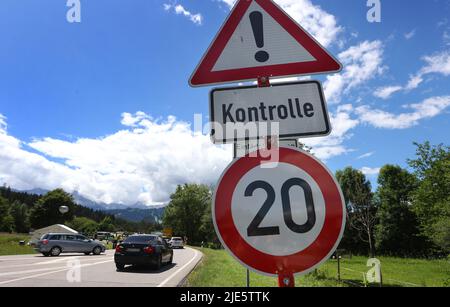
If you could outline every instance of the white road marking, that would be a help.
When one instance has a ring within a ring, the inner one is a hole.
[[[20,261],[25,260],[34,260],[38,258],[38,257],[41,258],[45,258],[42,256],[37,255],[33,257],[21,258],[17,258],[13,256],[6,256],[9,258],[0,258],[0,263],[4,261],[15,261],[22,260]]]
[[[190,249],[194,251],[194,257],[188,262],[172,274],[157,286],[158,287],[162,287],[168,283],[168,282],[185,268],[189,265],[196,259],[199,254],[200,253],[196,250],[194,249]]]
[[[29,270],[16,272],[10,272],[0,273],[0,277],[17,274],[25,274],[36,273],[38,274],[29,275],[21,277],[10,279],[11,280],[0,281],[0,285],[8,284],[24,280],[34,279],[39,277],[58,273],[67,271],[71,269],[70,267],[60,267],[46,268],[42,268],[33,270]],[[201,253],[193,249],[191,249],[194,253],[193,257],[188,262],[178,269],[156,287],[162,287],[166,285],[176,276],[190,265],[193,261],[197,260]],[[76,259],[79,257],[64,257],[64,258],[35,263],[26,265],[37,265],[54,263],[58,263],[64,260],[69,260]],[[80,268],[103,264],[107,263],[114,262],[114,260],[107,256],[113,256],[106,254],[108,260],[85,264],[80,265]],[[86,261],[93,260],[99,260],[98,258],[90,257],[86,257],[80,256],[81,259],[85,259]],[[36,256],[35,258],[29,258],[36,260]],[[18,260],[17,258],[13,260]]]
[[[64,268],[65,267],[51,267],[47,268],[38,269],[22,271],[4,272],[0,272],[0,277],[4,276],[15,275],[19,275],[23,274],[39,272],[41,271],[56,270]],[[38,263],[34,264],[20,265],[6,267],[0,268],[0,269],[7,268],[21,267],[39,265],[50,264],[64,261],[81,260],[79,257],[72,257],[68,258],[62,258],[52,261]],[[84,259],[83,262],[94,261],[94,260],[98,262],[99,258],[91,258],[89,259]]]
[[[63,257],[53,260],[41,262],[33,263],[18,265],[12,265],[0,266],[0,270],[5,269],[28,267],[50,264],[66,261],[78,259],[84,262],[89,261],[95,261],[99,260],[100,256],[91,256],[93,257],[85,256],[77,256],[75,257]],[[111,255],[102,255],[104,259],[104,257],[114,257]]]
[[[6,284],[14,282],[23,280],[30,279],[43,276],[52,274],[66,271],[72,269],[67,267],[66,268],[54,271],[28,276],[10,280],[0,282],[0,285]],[[90,264],[85,264],[80,266],[80,268],[85,267],[92,266],[105,263],[112,262],[114,261],[112,260],[106,260],[108,261],[103,261]]]
[[[24,274],[40,272],[45,271],[56,270],[64,268],[66,268],[65,266],[63,267],[45,268],[30,270],[20,271],[16,271],[10,272],[0,273],[0,277],[14,275],[20,275]]]

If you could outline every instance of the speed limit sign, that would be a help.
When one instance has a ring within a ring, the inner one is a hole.
[[[233,161],[221,176],[213,198],[213,218],[216,231],[224,247],[242,264],[252,270],[265,275],[276,276],[308,273],[330,257],[341,240],[345,224],[346,209],[341,190],[333,175],[321,162],[311,155],[296,148],[280,147],[277,162],[265,161],[266,154],[262,151],[257,155],[252,154]]]

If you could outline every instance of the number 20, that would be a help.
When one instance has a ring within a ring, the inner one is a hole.
[[[305,233],[310,231],[314,226],[316,221],[316,217],[311,187],[305,180],[298,178],[293,178],[288,180],[282,185],[281,192],[282,204],[284,221],[290,230],[296,233]],[[275,192],[273,187],[268,183],[264,181],[255,181],[248,186],[245,191],[245,197],[251,197],[257,189],[261,189],[265,190],[267,194],[267,198],[260,210],[247,228],[247,235],[250,237],[261,236],[280,235],[280,230],[278,226],[266,227],[260,227],[260,225],[271,208],[275,200]],[[291,202],[289,193],[291,188],[295,186],[298,186],[302,188],[305,195],[307,214],[308,218],[306,224],[300,225],[295,223],[292,216]]]

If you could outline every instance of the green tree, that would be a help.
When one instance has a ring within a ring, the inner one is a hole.
[[[450,236],[450,229],[444,226],[449,225],[450,215],[450,147],[442,145],[432,146],[428,141],[423,144],[414,143],[416,146],[416,159],[408,160],[408,163],[414,170],[415,175],[419,178],[420,182],[419,186],[413,196],[413,209],[419,220],[421,232],[425,236],[432,242],[444,251],[448,251],[448,245],[442,240]]]
[[[68,223],[68,226],[73,229],[79,232],[87,235],[92,236],[99,230],[99,226],[97,222],[88,218],[84,217],[75,217],[73,220]]]
[[[378,223],[375,228],[375,232],[376,246],[377,250],[385,254],[400,255],[405,255],[417,254],[420,250],[420,238],[418,235],[418,223],[414,214],[411,209],[412,199],[412,195],[416,188],[418,183],[416,177],[400,167],[391,165],[386,165],[380,171],[378,182],[377,199],[379,203],[377,215],[378,219]]]
[[[102,231],[111,232],[115,231],[115,227],[113,221],[113,220],[110,216],[106,216],[99,224],[99,231]]]
[[[13,218],[14,222],[14,228],[16,232],[21,233],[28,233],[30,229],[29,219],[28,212],[28,206],[18,201],[15,201],[11,206],[10,213]]]
[[[431,240],[438,246],[447,254],[450,253],[450,218],[446,217],[438,219],[437,220],[432,226],[432,228],[433,232],[431,236]]]
[[[347,208],[347,222],[350,227],[357,231],[359,237],[362,241],[367,243],[369,248],[369,252],[372,257],[375,255],[374,236],[374,228],[376,221],[376,205],[373,199],[373,194],[371,190],[371,185],[362,172],[351,167],[348,167],[343,170],[336,172],[336,177],[341,187],[345,200]]]
[[[211,192],[207,185],[186,184],[182,186],[178,186],[175,192],[171,196],[171,200],[169,204],[166,208],[163,217],[163,225],[172,228],[175,235],[183,236],[187,236],[189,243],[198,244],[206,240],[205,234],[198,230],[202,227],[202,221],[207,207],[211,205]]]
[[[0,232],[8,232],[10,233],[14,231],[14,220],[10,213],[10,208],[8,203],[7,200],[2,197],[0,197]]]
[[[209,204],[206,208],[202,217],[201,223],[200,232],[204,237],[204,243],[209,243],[209,247],[215,248],[219,248],[221,247],[221,243],[216,234],[212,217],[212,208]]]
[[[57,189],[49,192],[45,195],[40,198],[30,211],[30,223],[33,228],[40,228],[48,226],[55,224],[63,224],[73,219],[73,213],[75,205],[72,196],[61,189]],[[62,214],[59,210],[60,206],[66,206],[69,208],[69,212]]]

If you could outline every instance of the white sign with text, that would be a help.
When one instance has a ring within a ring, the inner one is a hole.
[[[241,87],[212,89],[210,99],[211,136],[214,143],[232,143],[240,140],[255,139],[275,134],[272,126],[276,126],[276,135],[281,139],[318,136],[328,135],[331,131],[331,127],[321,84],[317,81],[303,81],[305,82],[286,83],[278,84],[268,87],[247,86]]]

